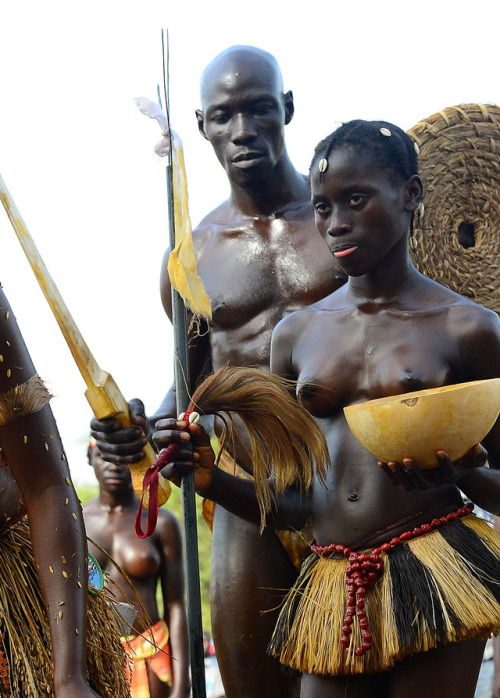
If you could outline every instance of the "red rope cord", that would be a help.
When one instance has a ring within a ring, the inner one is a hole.
[[[137,536],[141,539],[149,537],[153,534],[156,528],[159,510],[158,497],[158,489],[159,473],[176,455],[180,448],[179,444],[171,444],[167,448],[162,450],[151,466],[147,470],[144,476],[142,490],[142,496],[139,505],[135,523],[135,531]],[[145,532],[142,528],[142,515],[144,503],[144,498],[149,486],[149,499],[147,517],[147,525]],[[186,411],[183,417],[183,421],[189,422],[189,416],[192,411]]]

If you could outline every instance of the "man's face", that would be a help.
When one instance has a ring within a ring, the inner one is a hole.
[[[231,182],[243,187],[252,187],[267,180],[271,176],[285,149],[284,126],[291,118],[293,112],[291,96],[285,95],[280,91],[280,84],[273,70],[263,62],[261,71],[242,60],[236,61],[234,59],[210,74],[203,82],[203,112],[197,112],[200,131],[208,139]]]

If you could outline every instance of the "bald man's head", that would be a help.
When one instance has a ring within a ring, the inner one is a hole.
[[[281,71],[275,57],[263,50],[252,46],[238,45],[229,48],[217,55],[205,69],[202,75],[200,85],[200,93],[202,108],[204,108],[215,83],[222,81],[229,87],[237,84],[237,77],[244,71],[254,76],[265,75],[267,83],[278,93],[283,93],[283,81]]]

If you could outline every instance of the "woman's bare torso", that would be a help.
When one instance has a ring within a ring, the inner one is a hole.
[[[142,625],[144,629],[159,619],[156,598],[156,590],[162,564],[161,553],[154,537],[141,540],[136,536],[134,527],[136,512],[126,508],[105,512],[94,502],[94,506],[90,502],[85,509],[85,522],[89,538],[95,542],[109,554],[105,555],[93,545],[89,546],[102,568],[110,576],[110,588],[117,601],[129,603],[137,608],[138,614],[134,627]],[[133,589],[124,576],[109,558],[113,559],[133,584]]]
[[[302,311],[291,352],[294,377],[299,381],[297,389],[298,400],[319,420],[328,441],[332,465],[327,475],[326,489],[316,480],[312,494],[312,507],[316,539],[319,544],[336,542],[353,546],[371,545],[456,508],[462,503],[459,491],[453,484],[433,489],[408,491],[393,485],[391,479],[377,465],[377,460],[360,445],[349,430],[342,408],[356,402],[469,380],[467,366],[463,365],[456,331],[464,311],[470,313],[472,305],[457,296],[437,291],[436,303],[402,304],[397,308],[374,303],[355,305],[346,301],[342,289],[312,308]]]

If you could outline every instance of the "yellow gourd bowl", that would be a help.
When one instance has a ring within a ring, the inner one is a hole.
[[[486,436],[496,421],[500,412],[500,378],[495,378],[418,391],[354,404],[344,408],[345,417],[353,434],[366,450],[383,462],[401,462],[404,457],[413,458],[421,468],[432,468],[437,466],[436,451],[444,450],[454,462]]]

